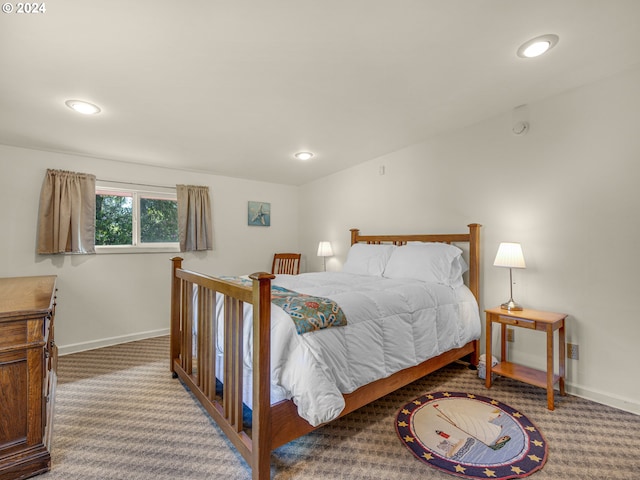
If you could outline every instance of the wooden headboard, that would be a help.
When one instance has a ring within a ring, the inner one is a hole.
[[[393,244],[398,246],[405,245],[408,241],[431,242],[438,242],[450,244],[459,243],[469,243],[468,258],[468,285],[479,304],[479,282],[480,260],[480,224],[473,223],[468,225],[469,232],[462,234],[420,234],[398,235],[360,235],[359,229],[351,229],[351,245],[356,243],[379,244]]]

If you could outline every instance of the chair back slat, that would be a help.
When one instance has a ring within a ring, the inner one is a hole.
[[[276,253],[274,256],[272,266],[272,274],[286,274],[297,275],[300,271],[300,264],[301,254],[297,253]]]

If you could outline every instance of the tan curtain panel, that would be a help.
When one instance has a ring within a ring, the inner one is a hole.
[[[43,184],[40,197],[38,227],[37,254],[53,254],[66,253],[89,254],[95,253],[95,175],[48,169]]]
[[[180,250],[183,252],[188,251],[213,250],[212,217],[209,192],[209,187],[203,186],[177,185],[178,220],[179,230]]]

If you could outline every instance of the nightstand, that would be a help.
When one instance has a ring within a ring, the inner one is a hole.
[[[493,373],[521,381],[547,389],[547,405],[549,410],[554,410],[554,384],[558,383],[560,394],[565,396],[565,324],[566,314],[525,309],[520,311],[511,311],[499,307],[485,310],[486,316],[486,378],[485,382],[487,388],[491,387]],[[546,372],[513,363],[507,361],[507,353],[506,330],[508,326],[526,328],[534,330],[545,331],[547,335],[546,349],[547,363]],[[492,326],[494,322],[501,324],[501,362],[495,366],[491,365]],[[554,333],[558,329],[559,357],[559,373],[554,375]]]

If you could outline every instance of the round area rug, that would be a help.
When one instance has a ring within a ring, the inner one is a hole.
[[[483,396],[456,392],[439,392],[426,394],[410,402],[399,411],[396,418],[396,430],[401,440],[418,459],[431,466],[456,476],[473,479],[507,479],[525,477],[542,468],[547,459],[547,443],[538,428],[523,414],[503,403]]]

